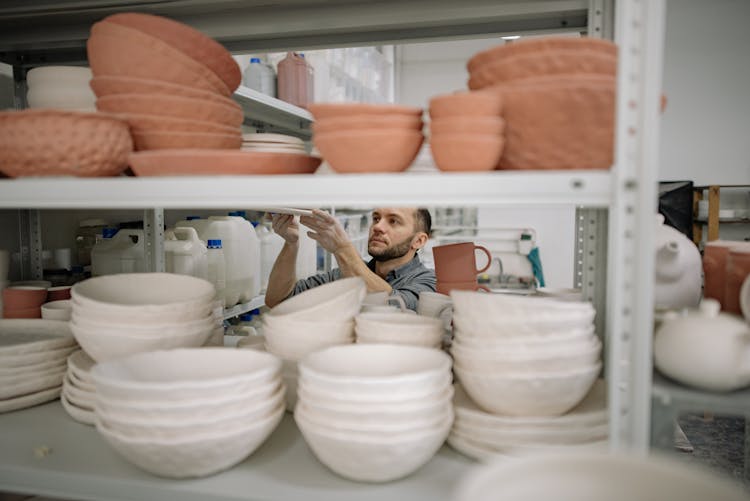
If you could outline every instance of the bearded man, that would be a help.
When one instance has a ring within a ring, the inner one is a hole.
[[[359,276],[365,281],[369,293],[384,291],[391,295],[399,295],[409,309],[416,310],[420,292],[435,291],[436,281],[435,274],[421,263],[416,253],[427,244],[431,230],[431,218],[428,210],[421,208],[378,208],[373,211],[372,223],[369,229],[368,252],[372,258],[369,262],[363,261],[338,220],[326,212],[316,209],[311,216],[301,216],[299,222],[311,230],[307,234],[335,257],[340,268],[297,281],[295,268],[298,249],[299,227],[292,215],[273,215],[273,230],[286,241],[272,268],[265,298],[266,306],[273,307],[289,297],[314,287],[345,277]]]

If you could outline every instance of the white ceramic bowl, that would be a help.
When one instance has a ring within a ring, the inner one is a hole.
[[[70,319],[77,327],[103,336],[114,335],[125,336],[137,338],[146,337],[160,337],[183,336],[208,331],[212,331],[216,324],[215,318],[211,315],[191,320],[154,324],[146,323],[140,324],[121,321],[104,321],[100,319],[89,317],[81,313],[80,309],[74,309]]]
[[[89,82],[92,77],[92,72],[89,67],[69,66],[41,66],[29,70],[26,75],[26,80],[28,88],[33,88],[43,86],[62,86],[89,87]]]
[[[366,285],[360,277],[352,277],[338,280],[303,292],[287,299],[270,310],[266,315],[273,316],[280,316],[289,315],[298,320],[327,321],[344,321],[351,320],[360,310],[362,301],[366,294]]]
[[[81,349],[70,354],[67,360],[68,369],[75,377],[83,382],[93,385],[93,381],[90,376],[90,371],[96,363],[87,353]]]
[[[514,337],[541,336],[584,329],[590,327],[596,315],[592,312],[561,314],[554,318],[544,317],[539,317],[532,315],[501,318],[497,317],[473,317],[453,313],[453,323],[456,329],[477,337]]]
[[[239,393],[280,379],[281,361],[271,354],[254,350],[240,350],[228,348],[194,348],[147,352],[99,364],[92,369],[91,375],[96,387],[97,394],[110,398],[157,400],[165,402],[196,398],[205,398],[230,392]]]
[[[478,427],[464,422],[457,418],[454,423],[454,431],[466,437],[470,437],[479,442],[496,449],[501,449],[520,446],[537,445],[535,446],[580,444],[596,441],[607,440],[609,433],[609,427],[607,423],[586,427],[557,430],[540,429],[530,430],[517,429],[513,430],[499,430],[491,428]]]
[[[354,337],[344,341],[334,341],[317,339],[308,341],[304,343],[300,342],[295,344],[291,343],[281,343],[277,340],[267,338],[264,346],[266,351],[284,359],[298,361],[302,359],[306,356],[316,351],[330,347],[354,343]]]
[[[439,319],[404,313],[363,313],[355,318],[355,330],[358,342],[409,344],[421,346],[436,347],[440,345],[444,332],[443,323]]]
[[[505,294],[489,294],[472,291],[453,290],[450,294],[456,313],[461,315],[492,319],[509,318],[532,315],[541,319],[551,318],[561,314],[584,313],[593,313],[594,309],[590,302],[581,302],[562,301],[547,297],[522,296]]]
[[[277,426],[284,413],[283,406],[279,406],[271,415],[260,421],[245,423],[246,427],[227,433],[221,430],[215,430],[211,433],[191,436],[176,440],[135,439],[109,429],[98,420],[96,425],[99,432],[112,447],[129,461],[146,471],[161,476],[175,478],[199,477],[213,474],[231,467],[243,460],[251,454],[264,442]]]
[[[292,315],[266,315],[262,315],[262,327],[264,335],[268,334],[264,331],[268,328],[272,329],[274,333],[292,342],[300,340],[305,340],[309,338],[324,338],[340,340],[344,340],[353,336],[354,330],[354,323],[352,319],[341,321],[330,321],[325,319],[321,319],[313,321],[309,320],[301,320]]]
[[[77,304],[86,309],[87,316],[113,322],[169,322],[175,319],[188,320],[203,318],[209,315],[215,291],[214,285],[205,280],[191,276],[165,273],[135,273],[110,275],[92,278],[76,284],[72,287],[71,292],[75,311]]]
[[[601,368],[601,362],[594,365],[564,372],[530,373],[510,373],[495,375],[471,371],[455,366],[454,370],[469,396],[482,408],[488,412],[513,416],[552,416],[564,414],[576,406],[586,395],[597,378]]]
[[[450,375],[451,362],[450,357],[441,351],[424,347],[384,344],[361,344],[328,348],[309,355],[299,363],[300,379],[310,386],[326,392],[339,393],[346,398],[359,401],[415,398],[433,393],[442,389]]]
[[[50,320],[55,320],[66,321],[70,320],[72,308],[72,302],[69,300],[58,300],[45,303],[41,306],[41,314],[43,319]]]
[[[63,379],[63,391],[70,402],[77,406],[85,408],[89,410],[93,410],[95,403],[95,392],[89,391],[76,387],[70,380],[67,375]]]
[[[418,432],[385,436],[378,434],[370,438],[364,437],[355,437],[351,434],[335,432],[321,428],[295,414],[295,419],[307,443],[317,458],[325,465],[337,474],[354,481],[375,482],[385,482],[402,478],[412,473],[428,462],[441,447],[449,433],[452,420],[448,420],[435,427]]]
[[[60,87],[46,85],[28,88],[27,95],[28,108],[49,108],[74,110],[89,109],[96,112],[96,97],[92,90],[87,85],[79,87],[72,86]]]
[[[497,337],[485,336],[477,336],[459,329],[454,329],[455,342],[460,342],[464,347],[482,350],[502,351],[513,350],[522,350],[535,351],[543,347],[552,350],[558,350],[570,345],[588,342],[595,336],[595,330],[593,324],[583,328],[565,331],[552,332],[544,335],[504,336]]]

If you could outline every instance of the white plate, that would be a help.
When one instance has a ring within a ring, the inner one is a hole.
[[[54,361],[45,362],[19,367],[0,367],[0,378],[6,376],[27,375],[46,371],[52,369],[57,369],[64,370],[66,366],[66,361],[52,360]]]
[[[53,376],[58,376],[65,373],[67,369],[65,365],[58,365],[58,366],[31,372],[26,372],[9,375],[0,375],[0,393],[6,387],[22,384],[26,382]]]
[[[26,366],[48,362],[64,362],[70,353],[79,349],[77,345],[74,346],[35,353],[31,353],[9,357],[0,356],[0,368],[26,367]]]
[[[466,456],[475,460],[488,463],[500,460],[511,460],[514,459],[510,456],[489,450],[484,448],[479,444],[475,444],[469,440],[452,433],[447,437],[447,442],[453,449]]]
[[[308,216],[312,216],[313,214],[311,210],[305,209],[289,208],[283,207],[267,208],[269,207],[263,208],[253,207],[252,210],[261,211],[278,214],[286,214],[299,216],[303,215]]]
[[[289,148],[274,146],[267,146],[263,145],[253,146],[248,145],[248,146],[243,145],[241,148],[242,151],[248,151],[268,153],[283,153],[294,154],[307,155],[307,151],[302,148]]]
[[[243,134],[242,139],[243,143],[275,143],[297,145],[304,146],[304,141],[297,137],[283,134],[265,133],[249,133],[247,134]]]
[[[11,399],[0,400],[0,413],[13,411],[30,407],[56,399],[60,396],[61,390],[61,386],[51,388],[38,392]]]
[[[61,373],[48,375],[35,378],[30,378],[20,383],[10,384],[4,384],[0,385],[0,400],[7,400],[48,389],[54,387],[59,387],[63,382],[64,372]]]
[[[474,423],[466,423],[459,419],[454,422],[454,430],[459,434],[474,441],[496,449],[503,449],[513,447],[552,445],[556,446],[571,445],[606,439],[609,434],[609,427],[607,423],[597,425],[576,427],[564,429],[546,428],[491,428],[478,426]]]
[[[93,412],[95,399],[95,392],[87,392],[74,387],[66,377],[63,381],[62,394],[67,400],[70,403],[82,409]]]
[[[67,400],[63,393],[60,397],[61,403],[66,412],[76,421],[87,425],[94,426],[95,422],[95,413],[76,406]]]
[[[0,358],[52,350],[75,345],[75,340],[69,327],[68,322],[62,321],[35,319],[2,319],[0,323]]]
[[[82,350],[79,350],[72,353],[67,360],[68,365],[79,379],[88,382],[87,378],[82,376],[88,376],[91,369],[96,363],[91,357]]]
[[[74,387],[83,391],[90,392],[95,392],[95,387],[93,382],[89,380],[90,381],[81,380],[73,371],[71,367],[68,367],[66,375],[70,382]]]

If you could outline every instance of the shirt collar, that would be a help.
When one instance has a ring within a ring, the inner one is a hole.
[[[414,258],[408,262],[401,266],[389,272],[388,276],[393,275],[394,278],[398,278],[408,273],[415,268],[420,266],[421,262],[418,255],[415,254]],[[368,268],[375,273],[376,263],[375,259],[371,259],[367,264]]]

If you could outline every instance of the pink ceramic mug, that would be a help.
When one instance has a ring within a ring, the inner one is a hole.
[[[476,281],[476,275],[487,270],[490,266],[492,259],[490,252],[483,246],[476,245],[472,242],[459,243],[439,246],[433,248],[433,252],[435,267],[435,271],[438,282],[461,282]],[[476,250],[480,250],[484,252],[487,257],[487,262],[485,266],[477,270],[476,258],[475,254]]]
[[[451,290],[467,290],[478,291],[482,290],[486,292],[491,292],[486,286],[478,284],[476,280],[472,281],[450,282],[441,282],[439,279],[436,284],[436,291],[442,294],[449,295]]]

